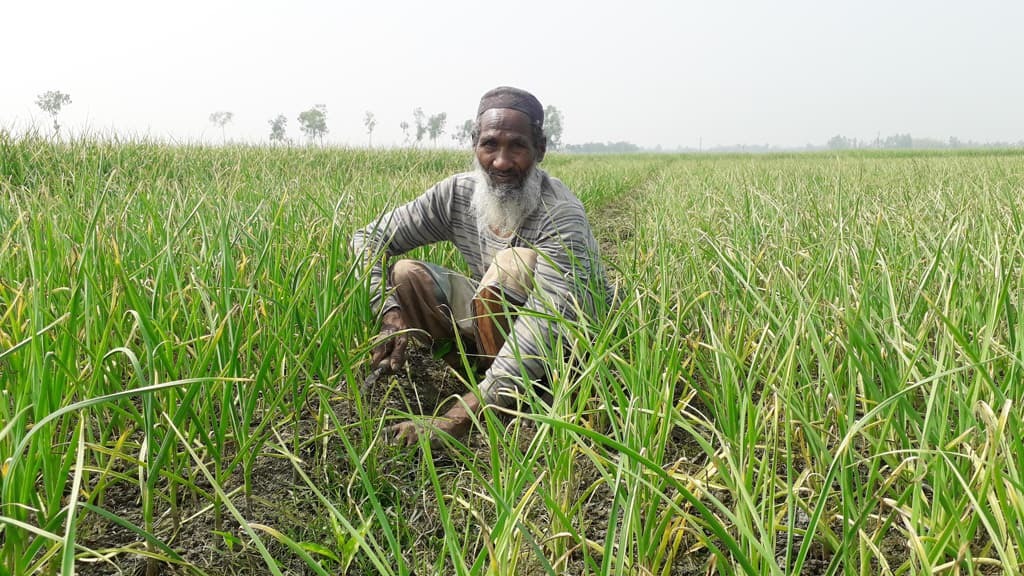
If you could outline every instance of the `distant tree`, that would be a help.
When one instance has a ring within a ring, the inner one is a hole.
[[[413,116],[415,124],[416,132],[415,140],[418,145],[427,133],[428,129],[426,123],[426,116],[422,109],[418,107],[413,112]]]
[[[466,119],[452,135],[452,139],[458,142],[460,146],[472,145],[472,133],[474,126],[474,121],[471,119]]]
[[[225,126],[233,120],[233,112],[227,111],[216,111],[209,116],[210,122],[220,127],[222,131],[222,142],[226,142]]]
[[[285,143],[286,141],[286,131],[287,119],[283,114],[280,114],[267,122],[271,125],[270,142]]]
[[[429,135],[433,145],[436,147],[436,141],[438,137],[444,133],[447,119],[447,114],[443,112],[430,116],[427,123]]]
[[[544,109],[544,130],[547,136],[548,148],[552,150],[557,150],[561,149],[562,145],[563,117],[562,113],[555,106],[549,105]]]
[[[377,123],[374,114],[370,111],[366,111],[364,118],[364,124],[366,127],[369,137],[369,147],[373,148],[372,147],[372,134]]]
[[[624,141],[603,143],[597,142],[589,142],[577,145],[566,145],[565,150],[570,153],[593,154],[623,154],[641,152],[640,147],[632,143]]]
[[[836,135],[829,139],[827,144],[830,149],[838,150],[847,149],[851,148],[851,143],[849,139],[841,135]]]
[[[909,133],[903,134],[898,133],[889,136],[884,140],[883,145],[885,148],[896,149],[910,149],[913,145],[913,139]]]
[[[58,122],[58,116],[63,106],[70,105],[72,102],[70,95],[57,91],[47,91],[37,97],[36,104],[45,112],[51,116],[53,122],[54,134],[55,137],[59,135],[60,126]]]
[[[933,138],[924,137],[922,138],[913,138],[912,143],[912,147],[915,149],[939,149],[950,148],[946,141]]]
[[[302,132],[306,134],[307,137],[310,141],[319,140],[322,146],[324,136],[329,132],[326,123],[327,115],[326,106],[322,104],[318,104],[312,108],[299,114],[298,118]]]
[[[403,132],[404,136],[404,143],[407,144],[410,142],[410,126],[409,122],[403,120],[400,124],[400,127]]]

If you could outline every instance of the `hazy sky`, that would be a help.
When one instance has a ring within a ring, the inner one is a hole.
[[[902,1],[542,1],[338,2],[103,1],[0,0],[0,126],[17,129],[33,123],[48,129],[50,120],[35,105],[36,96],[50,89],[69,93],[74,101],[60,116],[70,131],[116,132],[182,140],[221,141],[221,132],[208,121],[212,111],[231,110],[236,118],[227,128],[228,138],[256,142],[269,138],[268,120],[281,112],[289,118],[288,134],[299,141],[298,113],[317,104],[327,105],[330,142],[365,146],[364,113],[371,110],[378,120],[374,144],[401,143],[400,125],[419,106],[428,114],[447,111],[449,132],[474,114],[481,93],[504,84],[526,88],[564,113],[564,142],[627,140],[643,146],[683,146],[769,143],[784,146],[822,144],[835,134],[865,139],[907,132],[916,137],[986,141],[1024,140],[1024,0]]]

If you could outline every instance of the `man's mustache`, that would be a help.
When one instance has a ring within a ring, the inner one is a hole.
[[[526,181],[526,176],[515,171],[488,171],[487,175],[492,191],[503,197],[521,189]]]
[[[492,170],[488,171],[488,175],[493,179],[498,180],[522,180],[522,175],[515,171],[500,171]]]

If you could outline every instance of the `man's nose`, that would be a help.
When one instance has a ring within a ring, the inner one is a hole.
[[[493,169],[500,171],[506,171],[510,169],[514,166],[511,155],[504,148],[499,148],[495,155],[492,165]]]

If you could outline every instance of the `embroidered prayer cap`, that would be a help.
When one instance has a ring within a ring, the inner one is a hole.
[[[541,104],[537,98],[528,92],[514,87],[502,86],[491,90],[484,94],[480,102],[477,114],[478,119],[486,110],[500,108],[514,109],[524,113],[528,116],[532,124],[542,128],[544,121],[544,113]]]

